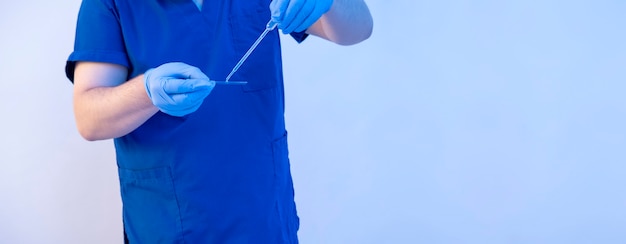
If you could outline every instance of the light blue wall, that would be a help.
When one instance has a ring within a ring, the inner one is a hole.
[[[463,1],[369,0],[376,24],[372,38],[358,46],[340,47],[312,37],[300,46],[288,38],[283,38],[287,100],[286,112],[292,165],[301,224],[301,243],[478,243],[482,244],[519,243],[626,243],[626,83],[626,1],[537,1]],[[3,75],[0,136],[0,243],[119,243],[121,239],[121,206],[111,141],[87,143],[76,134],[71,107],[71,85],[64,79],[63,64],[71,49],[79,0],[65,1],[0,2],[0,71]]]
[[[375,20],[375,32],[370,40],[358,46],[344,48],[314,40],[298,46],[286,40],[287,116],[291,142],[291,156],[302,223],[301,239],[310,243],[626,243],[626,26],[626,1],[369,1]]]

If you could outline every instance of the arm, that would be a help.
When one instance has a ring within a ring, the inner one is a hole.
[[[106,63],[86,62],[78,62],[74,76],[74,112],[79,134],[89,141],[109,139],[122,136],[134,130],[146,121],[159,110],[151,101],[146,92],[143,74],[126,82],[127,70],[124,66]]]
[[[341,45],[352,45],[368,39],[371,35],[373,27],[373,22],[372,17],[366,4],[363,0],[334,0],[330,10],[321,16],[313,25],[308,28],[306,32]]]
[[[75,68],[74,77],[74,109],[79,132],[86,140],[99,140],[119,137],[127,134],[139,127],[157,112],[161,111],[172,116],[183,116],[195,112],[202,104],[204,99],[212,90],[215,85],[200,69],[184,63],[176,62],[167,63],[152,69],[126,82],[127,71],[125,67],[114,64],[90,62],[79,62]]]

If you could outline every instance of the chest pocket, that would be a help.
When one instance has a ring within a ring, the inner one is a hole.
[[[281,60],[279,37],[278,30],[276,29],[266,35],[266,36],[234,75],[231,80],[244,80],[249,81],[247,85],[243,86],[244,91],[255,91],[273,88],[277,86],[282,79]],[[270,0],[255,1],[243,0],[233,0],[231,7],[232,8],[230,22],[232,31],[233,45],[235,49],[235,55],[238,61],[248,50],[265,29],[265,26],[271,17],[269,8]]]

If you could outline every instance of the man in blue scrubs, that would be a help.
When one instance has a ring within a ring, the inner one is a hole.
[[[224,79],[271,19],[284,34],[290,34],[300,43],[310,34],[343,45],[355,44],[368,38],[372,29],[372,20],[364,0],[168,0],[83,0],[79,14],[74,52],[69,57],[66,67],[67,77],[74,82],[74,111],[79,132],[88,141],[114,138],[121,190],[125,239],[127,243],[298,243],[297,231],[299,227],[290,172],[284,116],[282,66],[278,31],[271,31],[231,80],[248,80],[246,86],[216,85],[215,81]]]

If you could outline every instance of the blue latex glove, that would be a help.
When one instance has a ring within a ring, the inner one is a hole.
[[[282,30],[284,34],[288,34],[292,32],[301,32],[307,29],[312,25],[325,13],[329,11],[333,3],[333,0],[273,0],[270,5],[270,9],[272,14],[272,21],[278,24],[278,28]]]
[[[201,70],[195,67],[184,63],[175,62],[164,64],[156,68],[150,69],[144,74],[145,85],[147,93],[153,104],[163,112],[173,116],[181,117],[196,111],[200,106],[206,96],[210,94],[216,83],[210,80]]]

